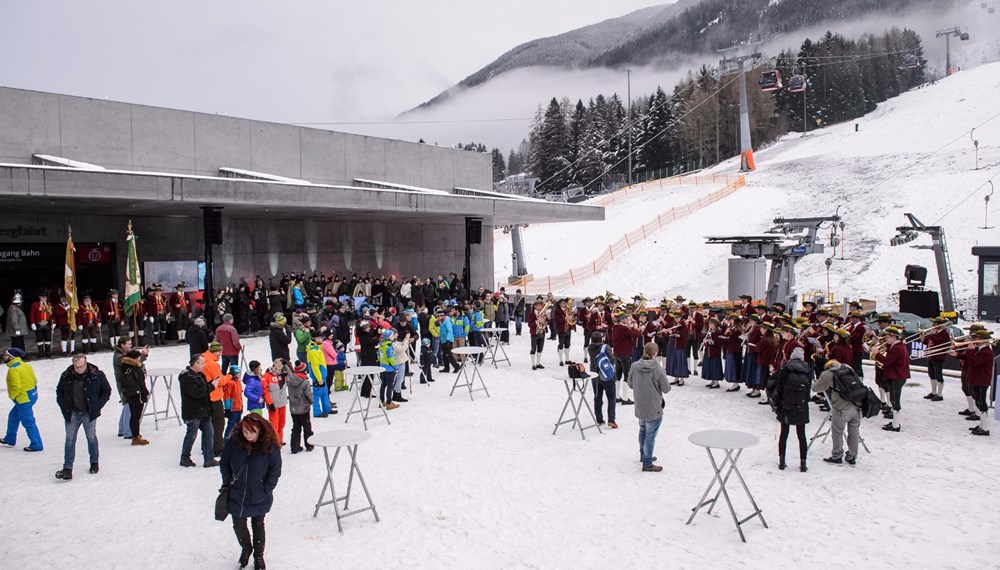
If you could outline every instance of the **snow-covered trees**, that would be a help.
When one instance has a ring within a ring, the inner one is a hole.
[[[790,130],[803,130],[803,119],[811,130],[830,123],[855,119],[873,110],[875,105],[924,81],[923,52],[919,36],[912,31],[893,29],[880,36],[866,35],[854,41],[829,31],[817,41],[806,39],[796,52],[784,51],[773,62],[787,83],[792,74],[805,75],[808,81],[805,93],[763,92],[755,87],[760,73],[771,68],[768,64],[748,71],[747,76],[751,137],[755,147],[769,143]],[[719,76],[705,65],[675,86],[670,96],[660,87],[650,97],[639,97],[633,104],[632,139],[634,180],[663,176],[709,166],[739,153],[739,101],[734,74]],[[586,103],[552,99],[544,113],[540,107],[527,142],[529,150],[510,151],[509,172],[520,173],[524,155],[528,155],[527,170],[540,179],[539,192],[558,192],[570,186],[583,186],[588,193],[596,191],[610,180],[620,183],[628,179],[628,113],[619,95],[597,95]],[[904,60],[908,54],[917,57],[918,67],[908,67]],[[807,106],[803,114],[803,95]]]

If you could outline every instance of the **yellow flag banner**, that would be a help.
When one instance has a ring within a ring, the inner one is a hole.
[[[64,291],[67,299],[70,304],[69,317],[68,319],[71,330],[75,331],[77,326],[76,321],[76,314],[79,307],[77,293],[77,288],[75,264],[75,249],[72,238],[71,229],[68,236],[65,261],[64,282]]]

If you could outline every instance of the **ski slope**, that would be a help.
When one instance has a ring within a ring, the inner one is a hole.
[[[611,241],[621,238],[623,234],[638,228],[658,214],[702,198],[723,186],[724,178],[720,177],[717,185],[705,181],[711,177],[703,177],[699,185],[689,180],[687,184],[670,183],[662,187],[655,183],[634,186],[630,191],[622,190],[616,193],[613,202],[605,206],[605,220],[568,223],[534,224],[522,229],[522,238],[526,246],[525,254],[528,267],[538,275],[563,272],[570,268],[590,263],[606,249]],[[511,271],[511,235],[495,232],[495,271],[498,281],[504,282]],[[584,204],[603,205],[603,201],[610,201],[608,195],[587,200]]]
[[[895,293],[906,285],[902,274],[907,263],[929,268],[928,287],[938,289],[933,253],[911,247],[931,244],[925,235],[905,246],[889,246],[897,226],[908,224],[902,214],[912,212],[926,225],[942,224],[949,244],[959,309],[974,310],[977,287],[977,262],[970,249],[975,245],[1000,245],[1000,229],[983,230],[985,182],[997,174],[1000,163],[1000,109],[996,103],[1000,87],[1000,64],[994,63],[959,73],[891,100],[857,122],[832,126],[806,135],[791,134],[755,154],[758,170],[749,174],[744,189],[665,228],[656,238],[639,244],[598,275],[558,292],[577,296],[612,291],[623,296],[641,292],[652,297],[681,295],[698,300],[726,299],[728,246],[705,244],[705,236],[758,234],[770,228],[773,218],[831,215],[839,212],[846,227],[842,260],[839,247],[829,272],[829,288],[835,298],[870,298],[885,306],[895,306]],[[528,271],[537,277],[562,272],[572,265],[552,251],[552,243],[574,244],[561,250],[605,245],[622,236],[621,222],[591,222],[585,231],[577,231],[578,224],[550,224],[530,227],[524,234]],[[827,290],[827,272],[822,255],[806,256],[798,265],[796,291]],[[496,241],[496,260],[510,258],[509,239]],[[738,163],[731,159],[709,172],[735,174]],[[974,127],[979,144],[979,170],[975,170],[974,146],[968,132]],[[505,283],[510,264],[497,268],[497,280]],[[999,198],[994,197],[992,219],[1000,222]]]

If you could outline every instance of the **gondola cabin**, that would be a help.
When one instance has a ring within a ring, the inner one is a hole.
[[[761,74],[758,81],[759,88],[764,92],[775,91],[782,88],[782,80],[780,72],[775,69],[770,71],[766,71]]]
[[[789,92],[796,93],[805,91],[807,85],[807,81],[805,76],[796,74],[791,76],[788,81],[788,86],[787,88]]]
[[[906,68],[915,68],[919,67],[919,59],[916,55],[912,54],[906,54],[903,59],[903,63]]]

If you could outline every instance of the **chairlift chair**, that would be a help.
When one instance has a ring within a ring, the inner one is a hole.
[[[796,93],[805,91],[807,85],[807,81],[805,76],[800,74],[794,74],[789,78],[787,90],[792,93]]]
[[[919,58],[914,54],[906,54],[903,58],[903,63],[906,68],[915,68],[919,67]]]
[[[776,69],[772,69],[771,71],[766,71],[761,74],[758,81],[758,85],[761,90],[765,92],[780,90],[783,86],[780,72]]]

